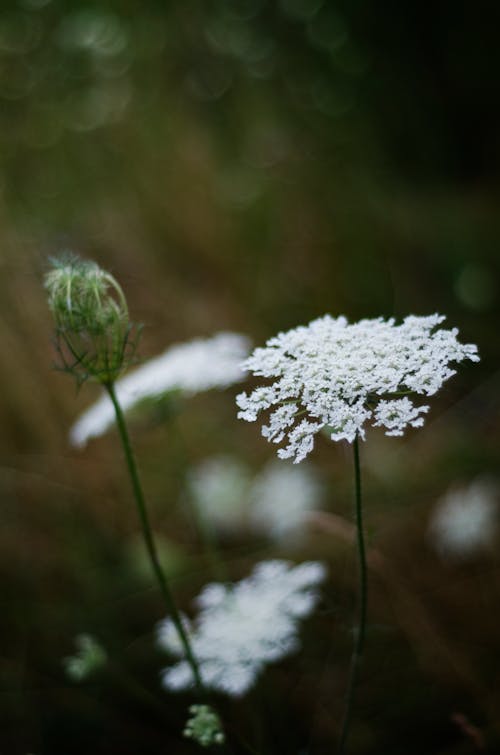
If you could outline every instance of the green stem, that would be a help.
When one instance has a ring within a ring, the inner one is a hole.
[[[351,661],[349,680],[346,696],[346,705],[338,751],[339,755],[343,755],[345,748],[350,722],[354,693],[359,666],[362,658],[365,637],[367,604],[367,570],[365,546],[363,531],[362,508],[361,478],[358,435],[353,442],[355,486],[355,504],[357,539],[359,572],[359,619]]]
[[[112,382],[104,385],[109,395],[114,407],[117,425],[131,482],[145,543],[154,573],[158,582],[167,610],[177,631],[185,653],[186,659],[190,666],[199,692],[203,692],[203,686],[197,664],[186,632],[182,624],[181,618],[159,561],[155,544],[148,516],[141,484],[123,413],[115,392],[114,384]]]

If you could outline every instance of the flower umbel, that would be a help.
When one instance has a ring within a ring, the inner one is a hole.
[[[276,661],[296,651],[300,646],[298,634],[298,621],[311,613],[318,600],[317,585],[325,578],[325,569],[320,562],[307,562],[294,567],[286,561],[275,560],[259,563],[250,576],[233,585],[213,583],[206,586],[196,600],[200,611],[193,625],[185,618],[185,627],[197,659],[204,686],[237,697],[251,688],[266,664]],[[162,672],[163,685],[174,691],[193,687],[193,673],[184,659]],[[183,653],[171,621],[167,619],[159,625],[158,641],[168,652],[183,659]]]
[[[498,490],[491,481],[479,478],[460,488],[452,488],[440,499],[431,517],[428,533],[433,546],[443,557],[453,559],[466,559],[492,547],[498,531]]]
[[[212,745],[219,745],[225,743],[225,737],[220,718],[216,712],[209,705],[193,705],[188,709],[191,715],[187,722],[183,733],[185,737],[192,739],[204,747],[208,747]]]
[[[250,394],[242,393],[237,396],[238,418],[255,422],[260,412],[270,409],[269,422],[261,428],[263,436],[275,443],[280,443],[286,438],[289,444],[278,450],[278,456],[300,462],[313,448],[315,434],[325,427],[333,440],[345,440],[352,443],[357,436],[364,438],[366,421],[385,428],[387,435],[402,435],[407,426],[418,427],[425,421],[421,415],[429,411],[429,405],[418,406],[408,397],[413,394],[432,396],[455,372],[449,364],[469,359],[474,362],[479,361],[476,345],[457,342],[457,329],[435,329],[446,317],[435,314],[425,317],[409,316],[398,326],[393,319],[366,319],[350,325],[345,317],[333,318],[328,315],[270,339],[265,347],[256,349],[242,365],[255,375],[274,381],[258,387]]]
[[[173,391],[179,392],[183,395],[190,395],[216,388],[225,388],[244,379],[245,375],[240,363],[249,353],[249,341],[244,335],[230,332],[222,332],[206,339],[196,339],[192,341],[171,346],[162,354],[144,363],[117,381],[116,386],[117,396],[124,410],[128,411],[147,399],[158,399]],[[71,430],[70,437],[72,444],[76,446],[84,446],[90,438],[102,435],[113,423],[114,417],[113,407],[106,394],[82,414]]]
[[[55,320],[56,332],[56,345],[63,369],[74,375],[80,384],[90,377],[104,384],[112,383],[132,359],[137,342],[137,335],[132,339],[133,327],[130,322],[126,299],[120,286],[111,274],[103,270],[94,262],[82,260],[73,255],[67,255],[52,262],[52,270],[45,276],[45,287],[48,293],[48,303]]]

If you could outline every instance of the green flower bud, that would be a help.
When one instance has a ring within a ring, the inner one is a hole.
[[[71,254],[57,260],[51,260],[52,270],[45,276],[45,287],[48,293],[48,303],[55,320],[56,336],[56,347],[62,362],[62,368],[75,376],[80,384],[90,377],[103,384],[112,384],[133,358],[138,338],[138,331],[132,336],[134,329],[129,320],[128,308],[124,294],[119,284],[111,274],[103,270],[94,262],[82,260]]]
[[[221,721],[217,713],[209,705],[192,705],[189,709],[191,715],[187,722],[183,733],[185,737],[192,739],[202,746],[207,747],[214,745],[219,745],[225,743],[225,736],[222,727]]]

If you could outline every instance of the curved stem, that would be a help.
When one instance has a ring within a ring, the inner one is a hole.
[[[104,385],[109,395],[114,407],[117,425],[133,490],[144,539],[153,570],[157,580],[168,612],[177,631],[185,653],[186,659],[191,668],[198,691],[203,692],[203,686],[197,664],[186,632],[182,624],[181,618],[159,561],[155,544],[148,516],[144,497],[133,452],[130,441],[122,409],[117,398],[113,383],[108,383]]]
[[[339,745],[339,755],[343,755],[345,748],[350,722],[354,692],[358,671],[362,656],[365,636],[367,604],[367,572],[366,555],[363,530],[362,507],[361,477],[358,436],[353,442],[355,486],[355,504],[359,575],[359,624],[356,631],[355,641],[351,661],[349,680],[346,696],[346,705]]]

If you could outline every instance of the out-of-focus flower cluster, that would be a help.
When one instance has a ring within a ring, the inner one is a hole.
[[[272,408],[268,423],[262,427],[262,435],[274,443],[280,443],[286,438],[289,445],[278,450],[280,458],[293,458],[295,463],[300,462],[313,448],[315,434],[326,427],[332,440],[354,441],[357,436],[364,438],[366,421],[385,428],[387,435],[402,435],[407,426],[418,427],[424,424],[422,414],[428,412],[429,406],[416,406],[407,394],[434,395],[455,372],[448,364],[468,359],[478,362],[477,347],[471,344],[463,345],[457,341],[457,330],[434,329],[446,318],[436,314],[427,317],[409,316],[398,326],[393,319],[366,319],[350,325],[345,317],[333,318],[328,315],[270,339],[264,348],[257,348],[243,365],[255,375],[275,381],[238,396],[239,418],[253,422],[261,412]]]
[[[225,388],[244,379],[245,374],[241,366],[242,360],[247,356],[249,349],[249,341],[244,335],[228,332],[221,332],[208,339],[196,339],[186,343],[173,345],[161,355],[146,362],[116,382],[115,389],[118,400],[123,410],[128,411],[146,399],[157,399],[173,391],[188,395],[216,388]],[[114,412],[112,402],[107,395],[103,395],[97,402],[84,412],[71,429],[70,440],[74,446],[83,447],[90,438],[104,434],[114,421]]]
[[[258,564],[250,576],[232,585],[213,583],[206,586],[196,600],[199,612],[194,622],[184,619],[194,655],[197,659],[202,680],[206,687],[234,696],[241,696],[251,688],[266,664],[279,660],[299,649],[298,622],[312,612],[319,599],[318,586],[326,576],[322,563],[308,562],[295,566],[285,561],[273,560]],[[172,690],[190,689],[194,683],[191,667],[183,657],[184,653],[174,626],[169,618],[159,625],[158,642],[165,650],[182,660],[162,672],[162,680],[165,687]]]
[[[209,705],[193,705],[189,707],[190,717],[186,723],[183,733],[185,737],[192,739],[202,746],[207,747],[224,744],[225,736],[222,728],[222,724],[219,716]]]
[[[250,470],[241,460],[228,456],[217,456],[206,459],[191,469],[188,475],[188,492],[199,512],[217,531],[228,534],[237,533],[248,528],[259,534],[265,534],[275,540],[294,540],[303,532],[309,514],[321,506],[324,495],[324,487],[316,471],[308,465],[297,467],[274,460],[265,465],[254,477]]]
[[[456,559],[466,559],[489,549],[493,544],[498,531],[499,497],[499,490],[490,480],[478,479],[463,487],[450,489],[438,502],[430,519],[428,532],[431,545],[445,558]]]

